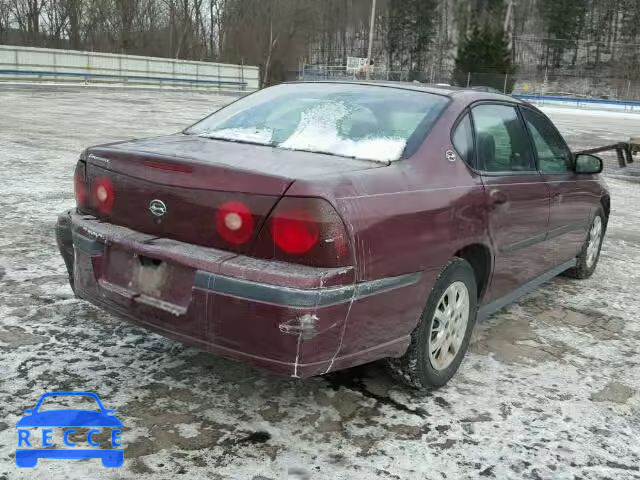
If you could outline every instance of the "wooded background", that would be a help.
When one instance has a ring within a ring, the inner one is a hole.
[[[347,56],[366,57],[372,0],[0,0],[0,43],[248,64],[261,66],[267,84],[293,77],[303,63],[314,65],[345,65]],[[443,81],[452,76],[458,48],[474,27],[478,25],[504,33],[516,71],[569,72],[577,77],[588,75],[635,79],[640,75],[640,0],[515,0],[508,16],[508,0],[377,0],[373,57],[376,68],[415,73],[414,77]]]

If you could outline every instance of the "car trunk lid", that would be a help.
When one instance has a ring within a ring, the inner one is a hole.
[[[164,137],[130,141],[93,147],[87,151],[85,179],[89,204],[84,210],[109,222],[161,238],[170,238],[188,243],[248,254],[264,221],[291,184],[297,178],[316,178],[323,175],[383,166],[379,163],[355,160],[314,153],[284,150],[271,147],[220,141],[189,135],[178,134]],[[253,231],[249,240],[240,244],[233,244],[222,238],[216,227],[216,213],[220,207],[231,202],[245,204],[252,217]],[[97,208],[96,189],[103,181],[113,188],[114,203],[103,209]]]

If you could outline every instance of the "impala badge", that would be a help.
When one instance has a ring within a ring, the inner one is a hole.
[[[149,204],[149,210],[153,215],[157,217],[161,217],[166,214],[167,210],[167,208],[164,202],[158,199],[153,199]]]
[[[457,157],[454,151],[452,150],[447,150],[445,153],[445,155],[446,159],[450,162],[455,162],[457,158]]]

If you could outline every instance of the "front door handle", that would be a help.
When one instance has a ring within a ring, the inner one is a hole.
[[[506,204],[508,200],[507,196],[502,192],[499,190],[493,190],[490,192],[490,196],[492,204],[492,205],[497,206]]]

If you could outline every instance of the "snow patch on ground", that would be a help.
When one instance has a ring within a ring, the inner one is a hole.
[[[200,423],[185,424],[176,424],[175,426],[179,435],[185,438],[189,438],[198,437],[201,425]]]
[[[556,105],[558,106],[551,106],[543,104],[539,104],[538,107],[543,111],[549,115],[554,114],[560,114],[572,116],[594,117],[605,118],[617,118],[633,120],[637,122],[640,121],[640,109],[636,111],[616,111],[600,109],[588,109],[576,107]]]

